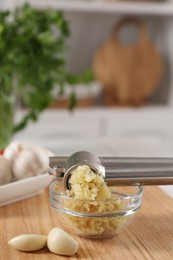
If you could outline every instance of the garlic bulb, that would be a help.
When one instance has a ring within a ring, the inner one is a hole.
[[[33,148],[39,148],[45,151],[45,153],[49,156],[53,156],[54,154],[50,151],[40,146],[31,144],[32,143],[27,142],[13,141],[15,142],[11,142],[4,151],[3,156],[7,159],[12,161],[13,162],[20,152],[26,149]]]
[[[18,142],[12,142],[12,144],[11,142],[4,151],[4,152],[3,156],[7,159],[13,161],[14,161],[14,160],[19,153],[19,152],[23,150],[23,146],[22,143]]]
[[[12,181],[13,178],[11,166],[11,162],[7,159],[2,156],[0,156],[0,185],[6,184]]]
[[[16,157],[13,163],[13,167],[12,165],[14,175],[17,180],[42,174],[43,173],[48,171],[49,161],[49,157],[48,152],[46,149],[36,146],[34,148],[34,146],[27,149],[22,150]]]

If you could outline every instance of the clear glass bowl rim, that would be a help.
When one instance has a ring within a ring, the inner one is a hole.
[[[129,199],[133,199],[141,196],[143,192],[143,186],[139,185],[128,186],[129,187],[133,187],[137,189],[137,192],[133,193],[134,194],[129,194],[118,192],[112,192],[114,193],[118,195],[118,194],[124,196],[122,197],[108,199],[102,200],[104,199],[96,199],[98,200],[92,199],[79,199],[72,197],[70,197],[66,195],[61,193],[54,190],[54,185],[59,181],[53,181],[50,185],[49,187],[50,195],[55,195],[59,197],[60,198],[76,201],[81,201],[90,202],[95,201],[102,202],[117,201],[124,200],[122,201]],[[127,186],[123,186],[126,187],[128,187]],[[122,185],[121,187],[123,187]]]

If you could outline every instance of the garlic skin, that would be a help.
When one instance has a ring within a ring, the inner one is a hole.
[[[0,155],[0,185],[3,185],[8,183],[12,181],[13,177],[11,163],[9,160]]]
[[[21,251],[30,252],[39,250],[45,247],[47,243],[47,236],[43,235],[35,234],[23,234],[16,237],[15,237],[8,241],[8,244],[15,248],[16,249]]]
[[[55,254],[67,256],[71,256],[75,254],[77,251],[79,247],[79,243],[63,230],[57,227],[55,227],[48,233],[47,242],[47,246],[49,250]]]
[[[18,180],[34,176],[39,175],[43,173],[48,171],[49,163],[49,161],[48,152],[44,149],[37,146],[33,147],[31,147],[27,149],[22,150],[17,156],[14,161],[12,166],[14,177]]]

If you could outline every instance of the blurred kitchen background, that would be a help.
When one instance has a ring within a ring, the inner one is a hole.
[[[173,37],[173,2],[164,0],[131,1],[81,0],[29,0],[28,3],[35,8],[44,10],[45,9],[58,10],[62,11],[70,26],[70,36],[68,40],[68,47],[66,63],[66,70],[77,75],[89,69],[94,75],[94,79],[89,83],[80,83],[75,89],[78,102],[72,113],[68,109],[68,99],[66,95],[59,98],[41,114],[37,122],[31,122],[21,131],[11,137],[15,140],[25,140],[43,145],[58,155],[69,155],[78,150],[88,150],[103,156],[173,156],[173,51],[172,47]],[[27,1],[20,0],[0,0],[0,10],[13,9]],[[25,109],[21,103],[15,115],[15,120],[19,119]],[[71,91],[67,89],[67,94]]]

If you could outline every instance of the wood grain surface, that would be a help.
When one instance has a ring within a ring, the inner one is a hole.
[[[173,260],[173,200],[157,187],[145,187],[144,192],[143,204],[141,209],[136,215],[135,219],[128,228],[117,235],[115,237],[97,240],[98,239],[87,239],[70,234],[79,242],[80,248],[74,257],[66,257],[54,255],[53,253],[49,252],[47,248],[33,253],[20,252],[9,246],[7,242],[13,237],[25,233],[34,233],[47,234],[51,228],[58,226],[63,228],[67,231],[65,227],[62,226],[56,212],[50,208],[48,190],[47,190],[36,196],[10,205],[4,206],[0,208],[0,260],[36,260],[73,259],[102,259],[107,260],[111,259],[132,260],[136,259],[140,260],[144,259],[148,260],[152,259],[161,260]]]

